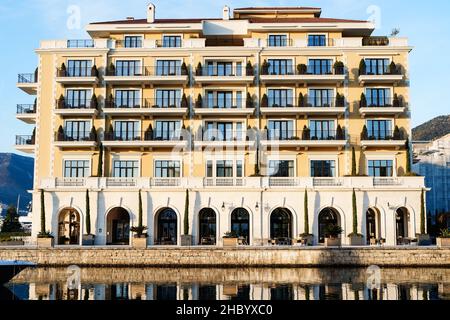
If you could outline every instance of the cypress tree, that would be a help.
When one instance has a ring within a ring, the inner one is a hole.
[[[358,234],[358,230],[357,213],[357,209],[356,196],[355,189],[353,189],[352,200],[353,218],[353,235],[357,235]]]
[[[307,189],[305,189],[304,200],[304,222],[305,226],[304,227],[304,231],[305,235],[309,235],[309,224],[308,207],[308,194]]]
[[[352,167],[351,171],[352,170],[351,174],[352,176],[356,176],[357,174],[356,164],[356,160],[355,147],[352,147]]]
[[[41,199],[40,197],[41,203],[41,214],[40,218],[41,228],[41,235],[45,235],[46,233],[46,226],[45,208],[45,204],[44,191],[42,188],[41,193]]]
[[[425,194],[423,189],[422,188],[421,195],[421,201],[420,218],[420,233],[423,234],[421,235],[426,234],[425,227]]]
[[[186,191],[185,205],[184,218],[184,235],[188,235],[189,233],[189,192],[187,189]]]
[[[91,233],[91,225],[90,208],[90,204],[89,191],[87,188],[86,193],[86,231],[87,235],[90,235]]]
[[[102,177],[103,175],[103,145],[104,144],[100,143],[99,148],[99,157],[98,164],[97,175],[98,177]]]

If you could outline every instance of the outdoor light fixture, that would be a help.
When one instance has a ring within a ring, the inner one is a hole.
[[[258,211],[259,209],[259,204],[260,203],[256,202],[255,210]]]
[[[221,209],[222,207],[222,210],[225,210],[225,203],[223,202]]]

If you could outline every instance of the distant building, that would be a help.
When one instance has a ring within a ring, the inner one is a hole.
[[[434,217],[437,213],[446,212],[450,212],[450,134],[430,142],[413,142],[414,154],[414,159],[413,170],[421,176],[425,176],[425,182],[427,187],[431,188],[427,195],[427,209]]]

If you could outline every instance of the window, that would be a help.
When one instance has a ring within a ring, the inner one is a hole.
[[[89,161],[85,160],[65,160],[64,163],[64,177],[67,178],[81,178],[88,177],[90,174]]]
[[[167,108],[180,107],[181,95],[181,90],[163,90],[159,89],[157,90],[156,91],[156,106],[158,107]]]
[[[279,121],[271,120],[269,121],[268,132],[268,138],[271,140],[288,140],[294,138],[293,121],[283,120]]]
[[[68,60],[68,65],[66,71],[66,76],[71,77],[84,77],[89,76],[91,75],[92,61],[90,60]]]
[[[115,106],[118,108],[130,108],[139,107],[141,104],[141,95],[139,90],[116,90],[115,93]]]
[[[124,45],[125,48],[141,48],[142,46],[142,36],[125,36]]]
[[[65,138],[69,140],[79,141],[86,140],[90,137],[89,136],[91,128],[90,121],[66,121],[65,124]]]
[[[308,73],[318,75],[332,74],[332,70],[333,60],[329,59],[310,59],[308,63]]]
[[[293,107],[293,90],[291,89],[269,89],[268,92],[268,99],[269,107]]]
[[[238,160],[234,162],[233,160],[218,160],[216,161],[208,160],[206,169],[208,178],[212,178],[214,173],[216,174],[215,177],[222,178],[243,177],[243,160]],[[214,163],[215,165],[215,172],[214,169]],[[237,174],[234,176],[234,172]],[[234,169],[234,165],[236,166]]]
[[[308,92],[308,107],[329,107],[333,106],[334,98],[334,90],[332,89],[309,89]]]
[[[65,107],[68,108],[86,108],[90,107],[91,90],[68,89],[66,93],[65,103]]]
[[[139,162],[135,160],[126,160],[128,161],[120,160],[114,160],[113,165],[113,177],[120,178],[131,178],[138,177],[139,175]]]
[[[374,177],[392,177],[393,175],[393,161],[391,160],[369,160],[368,163],[368,168],[369,176]]]
[[[311,120],[310,123],[310,136],[311,140],[326,140],[333,139],[335,136],[335,122],[332,120]]]
[[[391,120],[367,120],[368,139],[372,140],[387,140],[391,138],[392,136],[392,124]]]
[[[314,177],[335,177],[335,161],[333,160],[311,160],[310,165],[311,163],[311,176]]]
[[[229,160],[220,160],[216,162],[216,177],[233,177],[233,161]]]
[[[272,177],[294,177],[294,161],[292,160],[272,160],[270,161],[269,162],[269,175]]]
[[[288,39],[286,35],[269,35],[268,44],[269,47],[284,47],[288,46]]]
[[[167,47],[171,48],[176,47],[181,47],[181,41],[182,43],[181,36],[163,36],[163,40],[162,45],[163,47]]]
[[[233,91],[207,91],[207,104],[208,108],[233,108],[242,107],[242,92],[237,90],[234,94],[236,99],[233,99]]]
[[[290,59],[269,59],[268,62],[269,66],[268,71],[269,69],[269,75],[284,75],[293,74],[293,61]]]
[[[181,61],[179,60],[157,60],[156,73],[156,75],[161,76],[171,76],[180,75],[181,73]]]
[[[158,160],[156,161],[155,162],[155,177],[162,178],[177,178],[181,176],[180,165],[180,161],[174,161]]]
[[[143,75],[141,65],[141,61],[137,60],[117,60],[115,68],[116,76],[128,76]]]
[[[384,107],[392,105],[391,102],[391,93],[390,89],[386,88],[368,88],[366,89],[366,93],[367,105],[370,107]]]
[[[242,76],[242,63],[237,61],[234,67],[233,62],[218,62],[210,61],[208,62],[207,63],[207,75],[210,76]]]
[[[309,35],[308,38],[308,46],[314,47],[317,46],[326,46],[326,36],[324,35]]]
[[[180,133],[181,125],[180,121],[156,121],[156,126],[155,139],[158,140],[178,140],[180,136]]]
[[[115,140],[123,141],[127,141],[140,140],[140,123],[137,121],[115,121],[114,124],[114,132]]]
[[[390,61],[389,59],[365,59],[366,69],[366,74],[369,75],[382,75],[387,73],[389,69]]]
[[[224,122],[206,122],[206,134],[207,141],[222,141],[243,140],[242,123]]]

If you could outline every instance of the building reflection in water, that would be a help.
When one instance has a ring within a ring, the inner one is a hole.
[[[151,279],[146,279],[146,274],[141,275],[133,273],[136,279],[124,276],[118,270],[114,271],[107,269],[96,269],[91,276],[89,268],[84,271],[77,287],[70,286],[63,278],[64,270],[33,269],[22,273],[6,286],[11,294],[0,294],[0,300],[20,299],[41,300],[431,300],[450,299],[450,280],[447,269],[434,270],[427,281],[412,282],[414,278],[407,279],[408,275],[403,269],[404,278],[394,282],[395,276],[383,282],[379,288],[368,288],[362,278],[356,275],[352,281],[352,271],[336,277],[339,281],[331,280],[336,275],[320,271],[303,269],[296,271],[291,275],[286,276],[282,271],[268,270],[267,278],[261,275],[261,270],[254,271],[247,269],[228,274],[231,271],[218,271],[220,281],[211,281],[215,278],[201,277],[196,278],[194,271],[182,270],[170,281],[170,275],[165,271],[161,271],[161,275],[164,279],[157,280],[158,275],[152,274]],[[296,277],[300,272],[309,272],[310,274]],[[183,272],[189,272],[189,277],[183,277]],[[291,283],[286,281],[286,277],[294,279]],[[57,274],[50,278],[49,274]],[[116,283],[115,278],[121,278]],[[231,279],[226,281],[222,279]]]

